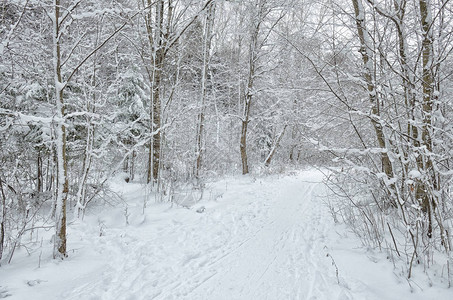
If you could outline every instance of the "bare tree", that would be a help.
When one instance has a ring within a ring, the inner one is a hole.
[[[253,103],[255,99],[257,91],[256,86],[256,82],[259,76],[262,75],[263,69],[260,65],[260,61],[265,54],[264,48],[273,29],[283,17],[285,13],[281,12],[275,20],[268,19],[268,17],[275,8],[272,3],[266,0],[260,0],[250,3],[250,14],[250,34],[248,42],[248,66],[244,93],[241,95],[242,99],[242,105],[240,115],[241,122],[240,149],[242,168],[242,174],[249,174],[249,169],[247,147],[247,136],[251,119]]]
[[[180,18],[174,15],[178,13],[177,2],[161,0],[154,2],[147,0],[145,23],[147,34],[147,38],[150,55],[150,65],[146,67],[147,73],[151,88],[150,99],[151,140],[149,146],[147,181],[157,183],[159,176],[159,171],[161,167],[162,153],[162,107],[163,73],[166,58],[170,51],[178,42],[180,38],[199,17],[202,12],[209,8],[213,0],[207,1],[197,13],[186,22],[182,24],[180,29],[176,30]],[[187,12],[187,8],[182,8],[182,12]]]
[[[205,148],[205,118],[206,106],[208,87],[207,88],[208,83],[209,67],[211,55],[211,43],[213,36],[213,28],[215,17],[215,2],[211,2],[207,10],[203,28],[202,60],[201,77],[200,111],[198,115],[198,121],[196,137],[196,160],[195,177],[199,178],[202,167],[203,155]]]

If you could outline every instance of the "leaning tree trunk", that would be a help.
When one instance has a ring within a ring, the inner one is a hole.
[[[277,149],[278,148],[282,138],[283,137],[287,127],[287,124],[285,124],[283,129],[279,135],[278,136],[273,146],[266,159],[265,160],[264,165],[268,168],[274,155]]]
[[[380,122],[379,100],[377,94],[373,73],[372,61],[371,42],[369,41],[370,37],[365,25],[365,12],[361,2],[361,0],[352,0],[354,8],[357,31],[360,42],[360,52],[362,57],[363,67],[363,77],[367,85],[368,95],[371,105],[371,122],[375,132],[378,144],[381,149],[381,160],[382,170],[386,175],[389,180],[394,177],[392,164],[386,150],[387,149],[386,140],[383,128]],[[391,184],[390,189],[390,193],[395,193],[395,186]],[[392,203],[393,199],[391,199]]]

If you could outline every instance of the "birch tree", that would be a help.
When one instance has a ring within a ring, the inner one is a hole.
[[[128,24],[128,19],[118,26],[102,37],[102,41],[94,45],[89,45],[91,48],[80,56],[75,55],[81,43],[87,40],[87,33],[82,32],[72,45],[65,49],[65,56],[63,57],[62,52],[63,42],[69,43],[69,31],[75,22],[86,17],[83,15],[77,15],[77,9],[81,5],[81,1],[73,1],[68,3],[64,3],[59,0],[55,0],[52,8],[53,12],[47,11],[52,23],[53,48],[52,55],[55,93],[55,118],[54,122],[55,126],[55,138],[54,142],[56,151],[57,165],[58,174],[55,207],[56,233],[55,238],[54,257],[63,258],[67,256],[66,226],[68,194],[69,190],[67,144],[67,125],[68,120],[67,109],[67,105],[65,102],[65,92],[72,81],[83,66],[118,33]],[[105,9],[95,7],[93,11],[87,14],[88,18],[94,16],[99,16],[105,13]],[[88,127],[89,134],[87,138],[87,147],[91,147],[92,139],[92,128]],[[83,168],[85,173],[89,170],[90,161],[90,157],[87,157]],[[94,80],[95,76],[91,78]]]
[[[64,85],[62,74],[61,45],[60,47],[63,26],[61,22],[67,16],[61,16],[61,7],[60,0],[55,0],[54,5],[54,14],[52,19],[53,23],[53,52],[54,78],[56,105],[56,109],[55,114],[57,119],[55,144],[57,156],[58,183],[56,199],[55,220],[56,218],[56,230],[54,252],[54,258],[62,258],[67,256],[66,213],[69,187],[68,174],[68,166],[66,148],[66,125],[63,123],[66,115],[63,95]]]
[[[198,122],[196,136],[196,158],[195,177],[199,178],[202,167],[203,155],[206,146],[205,137],[205,121],[206,105],[208,89],[208,82],[209,68],[211,57],[211,44],[213,36],[213,28],[215,17],[215,2],[212,2],[207,9],[206,15],[204,19],[202,51],[201,83],[200,100],[200,111],[198,115]]]

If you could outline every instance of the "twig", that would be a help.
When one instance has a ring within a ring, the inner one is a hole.
[[[387,223],[388,227],[393,241],[395,248],[396,251],[398,255],[398,256],[402,257],[401,256],[398,249],[393,233],[390,226],[388,222]]]
[[[331,258],[332,264],[333,267],[334,265],[336,272],[337,283],[340,284],[339,275],[339,271],[338,267],[335,262],[332,256],[331,256],[328,252],[326,256]]]

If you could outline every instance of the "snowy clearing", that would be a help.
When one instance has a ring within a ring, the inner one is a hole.
[[[127,212],[122,205],[87,214],[83,221],[78,220],[69,225],[69,258],[62,262],[51,260],[51,244],[45,235],[41,252],[29,255],[22,249],[16,253],[12,264],[0,267],[0,298],[15,299],[254,299],[400,299],[453,299],[453,291],[435,281],[430,288],[419,271],[409,283],[396,270],[384,254],[361,248],[360,243],[344,226],[336,225],[323,202],[324,189],[321,172],[310,170],[292,176],[255,178],[249,176],[225,179],[209,185],[202,201],[189,209],[168,204],[154,204],[154,200],[150,200],[143,212],[143,185],[132,183],[128,184],[116,182],[128,204]]]

